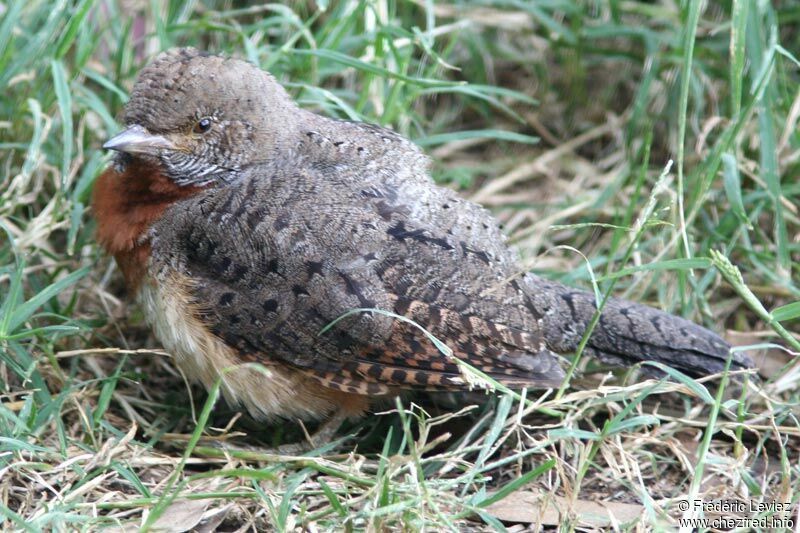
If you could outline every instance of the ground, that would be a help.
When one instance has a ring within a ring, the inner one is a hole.
[[[675,529],[681,517],[748,519],[737,525],[766,529],[798,520],[800,425],[797,420],[800,295],[800,184],[800,62],[800,6],[790,2],[560,2],[301,2],[252,6],[242,2],[40,1],[0,2],[0,438],[0,518],[3,530],[132,529],[190,530],[473,530],[561,528]],[[275,455],[269,448],[304,438],[298,423],[258,424],[183,380],[128,299],[117,268],[94,244],[89,194],[108,157],[99,146],[120,128],[117,118],[138,70],[157,52],[174,45],[189,45],[246,58],[273,72],[304,107],[333,116],[380,123],[410,137],[432,154],[434,178],[493,210],[532,271],[569,284],[607,291],[702,322],[754,356],[759,373],[695,380],[673,372],[656,379],[642,369],[611,370],[582,359],[562,390],[406,396],[341,429],[339,439],[301,455]]]

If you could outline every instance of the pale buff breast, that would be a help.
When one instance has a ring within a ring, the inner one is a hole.
[[[236,353],[202,324],[191,304],[186,288],[190,282],[184,276],[174,273],[161,283],[155,283],[152,277],[139,286],[137,298],[153,331],[180,370],[191,380],[198,381],[208,389],[221,377],[221,390],[229,404],[244,406],[253,417],[264,419],[276,416],[309,419],[324,418],[338,407],[339,392],[324,389],[300,372],[282,364],[264,360],[264,365],[242,364]]]

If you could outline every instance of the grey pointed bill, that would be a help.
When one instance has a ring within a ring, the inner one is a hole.
[[[173,150],[177,147],[172,142],[163,136],[149,133],[144,127],[138,125],[134,125],[129,127],[113,137],[104,144],[103,148],[131,154],[141,154],[156,155],[165,150]]]

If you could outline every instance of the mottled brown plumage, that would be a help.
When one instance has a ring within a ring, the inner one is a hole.
[[[520,277],[518,262],[488,211],[431,182],[426,156],[407,139],[377,126],[329,119],[298,108],[270,75],[242,61],[181,49],[163,54],[141,73],[125,112],[126,131],[105,145],[120,152],[113,167],[101,177],[94,196],[100,243],[117,258],[161,341],[186,373],[209,386],[223,369],[251,362],[264,364],[267,373],[246,366],[224,375],[223,389],[230,400],[244,404],[253,414],[320,417],[336,409],[363,410],[369,397],[390,395],[407,388],[454,390],[468,386],[453,356],[511,386],[556,387],[564,377],[558,354],[574,351],[595,309],[593,296],[528,274]],[[625,365],[653,359],[698,375],[722,370],[730,346],[713,333],[690,322],[638,304],[611,299],[586,350],[604,361]],[[453,357],[437,348],[421,327],[451,347]],[[736,354],[733,367],[752,366],[748,358]]]

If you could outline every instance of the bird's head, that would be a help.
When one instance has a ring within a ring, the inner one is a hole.
[[[288,132],[295,105],[285,91],[270,74],[247,62],[208,54],[189,47],[163,52],[139,74],[124,112],[125,129],[105,143],[102,147],[120,152],[115,161],[122,166],[130,158],[137,158],[156,164],[163,173],[177,184],[201,186],[216,182],[233,182],[246,166],[270,158]]]

